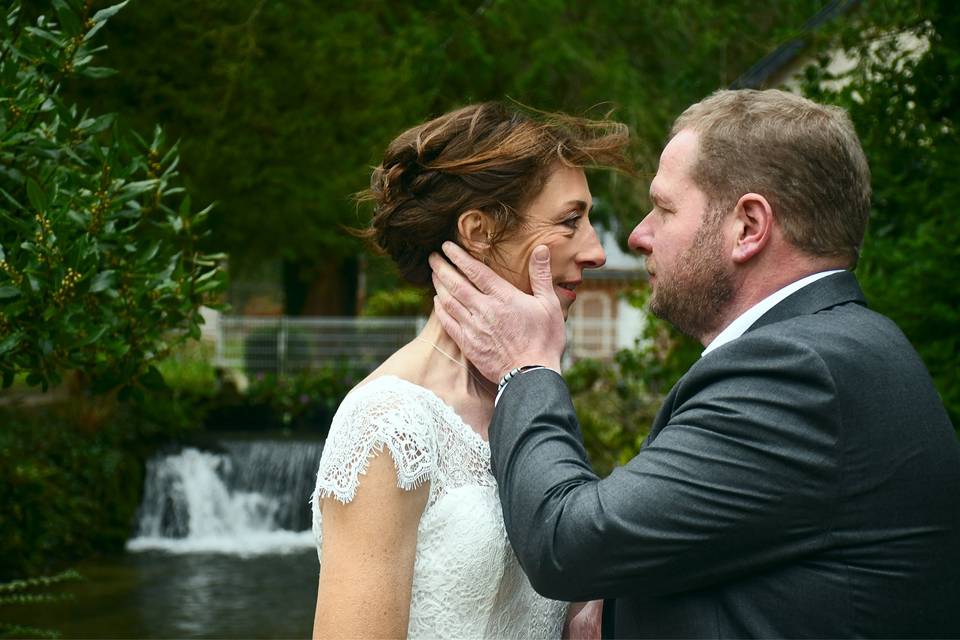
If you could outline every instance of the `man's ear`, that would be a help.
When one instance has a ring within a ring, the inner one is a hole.
[[[479,210],[468,210],[459,216],[457,226],[457,231],[461,245],[470,253],[475,256],[487,254],[491,250],[492,222],[488,216]]]
[[[746,262],[763,251],[771,240],[775,221],[772,208],[768,200],[764,196],[754,193],[747,193],[740,197],[733,211],[734,244],[732,250],[731,257],[735,263],[741,264]]]

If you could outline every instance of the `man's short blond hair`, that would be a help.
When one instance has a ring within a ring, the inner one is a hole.
[[[778,90],[721,90],[689,108],[674,122],[671,137],[688,128],[699,135],[699,154],[693,173],[693,179],[709,198],[712,210],[724,214],[730,211],[742,195],[751,192],[763,195],[771,204],[777,220],[791,244],[811,255],[844,257],[855,267],[866,229],[871,199],[870,171],[861,145],[847,112],[839,107],[821,105],[799,96]]]

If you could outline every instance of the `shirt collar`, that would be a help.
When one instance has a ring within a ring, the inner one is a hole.
[[[843,271],[841,270],[830,270],[809,275],[786,286],[771,294],[741,314],[708,344],[701,354],[703,356],[744,334],[759,318],[781,301],[798,290],[822,278]]]

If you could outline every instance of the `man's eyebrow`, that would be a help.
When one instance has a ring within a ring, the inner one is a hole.
[[[659,206],[671,206],[671,202],[666,198],[664,197],[658,192],[652,188],[651,188],[649,192],[649,196],[651,201],[655,204]]]

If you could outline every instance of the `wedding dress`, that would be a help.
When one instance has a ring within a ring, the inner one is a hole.
[[[429,481],[429,497],[418,528],[408,633],[409,638],[560,638],[567,603],[545,599],[532,589],[507,541],[495,480],[490,471],[490,446],[454,412],[454,410],[429,390],[393,376],[382,376],[349,393],[336,413],[322,453],[315,492],[312,497],[313,529],[320,554],[322,539],[321,498],[333,497],[345,504],[353,500],[370,458],[377,452],[388,451],[396,466],[398,487],[409,490]]]

